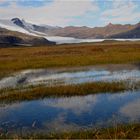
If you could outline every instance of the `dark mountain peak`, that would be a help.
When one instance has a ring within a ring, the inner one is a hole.
[[[140,28],[140,22],[135,25],[138,26],[139,26]]]
[[[17,25],[21,27],[24,27],[24,25],[22,21],[23,20],[21,20],[18,18],[14,18],[10,20],[12,21],[12,22]]]
[[[17,17],[13,17],[11,20],[11,21],[16,20],[21,20]]]
[[[109,27],[111,27],[115,24],[110,23],[106,26]]]
[[[0,44],[11,45],[22,45],[20,46],[25,45],[31,46],[34,45],[52,45],[56,43],[54,42],[52,42],[46,39],[46,38],[35,36],[30,35],[26,34],[20,32],[12,31],[2,28],[0,28]]]

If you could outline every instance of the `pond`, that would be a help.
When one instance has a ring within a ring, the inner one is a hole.
[[[11,133],[21,133],[26,134],[30,132],[42,133],[53,132],[73,131],[97,127],[103,127],[132,122],[140,122],[140,91],[129,91],[125,92],[112,94],[108,93],[104,94],[99,94],[83,96],[68,97],[54,98],[46,98],[41,100],[27,101],[13,103],[7,104],[0,102],[0,130],[2,130]]]
[[[6,88],[10,87],[10,88],[22,86],[37,85],[43,84],[47,86],[66,85],[77,84],[93,82],[117,82],[124,81],[130,84],[133,83],[140,81],[140,70],[138,67],[129,65],[109,65],[107,66],[99,66],[83,67],[68,69],[49,69],[31,70],[27,70],[16,73],[11,76],[7,77],[4,78],[0,80],[0,89]]]

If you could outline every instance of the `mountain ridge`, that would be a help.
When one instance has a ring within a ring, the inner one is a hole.
[[[39,43],[41,40],[41,44],[46,42],[46,43],[50,44],[52,43],[47,40],[47,37],[52,36],[66,37],[70,37],[80,39],[113,39],[111,38],[118,39],[116,38],[123,39],[129,39],[140,38],[140,23],[134,24],[135,25],[127,24],[124,25],[120,24],[114,24],[110,23],[103,27],[96,27],[78,26],[80,27],[75,26],[71,26],[61,27],[57,26],[41,25],[34,24],[27,22],[23,19],[15,18],[10,19],[12,20],[1,20],[0,18],[0,28],[4,28],[10,32],[11,32],[10,37],[6,38],[6,34],[5,33],[5,40],[14,40],[18,42],[19,40],[23,40],[21,42],[25,43],[29,43],[30,40],[33,45],[35,41],[36,43],[35,44],[40,44],[38,43],[37,42],[38,39]],[[4,36],[1,35],[2,33],[0,32],[1,41],[2,40],[4,40]],[[29,38],[30,35],[32,39],[36,37],[36,41],[31,40]],[[14,32],[18,32],[18,34],[24,34],[24,36],[15,34]],[[29,39],[25,40],[26,37],[25,36],[29,36],[27,38]],[[17,37],[20,36],[20,39]],[[7,33],[9,32],[4,31]]]
[[[0,28],[0,44],[11,45],[26,46],[41,45],[51,45],[56,43],[54,42],[48,41],[46,38],[34,36],[19,32],[15,31],[11,31],[3,28]]]
[[[109,24],[103,27],[93,27],[95,28],[87,27],[77,27],[69,26],[62,28],[49,30],[48,33],[48,34],[53,35],[65,37],[73,37],[81,39],[85,39],[89,38],[92,39],[101,39],[108,38],[113,35],[129,31],[130,30],[132,30],[137,27],[137,23],[136,25],[132,25],[126,24],[127,25],[115,24]]]

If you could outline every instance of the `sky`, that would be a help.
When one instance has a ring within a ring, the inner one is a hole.
[[[140,0],[0,0],[0,19],[10,19],[16,17],[23,19],[32,23],[41,24],[51,25],[56,26],[87,26],[91,27],[100,26],[104,26],[108,24],[108,23],[117,24],[134,24],[140,22]]]

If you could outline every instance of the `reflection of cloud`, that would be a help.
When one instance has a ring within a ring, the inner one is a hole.
[[[65,117],[66,114],[64,113],[62,113],[57,116],[59,117],[57,117],[53,120],[51,122],[47,122],[43,123],[43,125],[45,128],[46,129],[53,132],[55,131],[59,132],[57,131],[75,131],[81,129],[79,128],[81,127],[76,124],[71,122],[70,124],[70,122],[66,122]]]
[[[136,99],[138,100],[134,100],[134,101],[127,104],[123,106],[120,110],[121,113],[127,117],[128,117],[132,120],[136,120],[140,119],[140,99]]]
[[[139,90],[138,92],[136,91],[122,91],[124,92],[119,92],[114,94],[110,94],[108,97],[108,99],[109,101],[121,99],[127,98],[127,97],[132,95],[133,92],[133,95],[139,93]]]
[[[94,106],[97,102],[97,95],[89,95],[87,96],[81,96],[81,97],[79,96],[66,98],[62,98],[46,101],[44,100],[43,104],[49,106],[57,108],[66,109],[66,110],[68,109],[73,111],[74,113],[79,114],[86,112],[88,112],[93,109]]]
[[[47,86],[66,85],[77,84],[93,82],[111,82],[116,81],[114,82],[120,81],[124,81],[128,80],[128,86],[134,86],[132,85],[136,83],[134,82],[140,81],[140,71],[138,70],[118,70],[114,71],[106,70],[103,69],[99,70],[95,68],[93,69],[85,68],[85,70],[79,69],[79,71],[75,71],[69,70],[64,71],[60,69],[55,70],[51,70],[51,71],[43,69],[33,70],[27,70],[23,71],[13,74],[13,76],[7,77],[0,80],[0,89],[7,88],[7,87],[12,88],[19,86],[21,86],[21,89],[23,86],[36,85],[44,84]]]
[[[23,105],[18,103],[14,103],[16,104],[6,104],[8,105],[4,104],[0,104],[0,121],[7,117],[8,117],[12,116],[12,112],[16,110],[18,110],[23,107]],[[10,116],[10,114],[11,114],[11,115]]]

